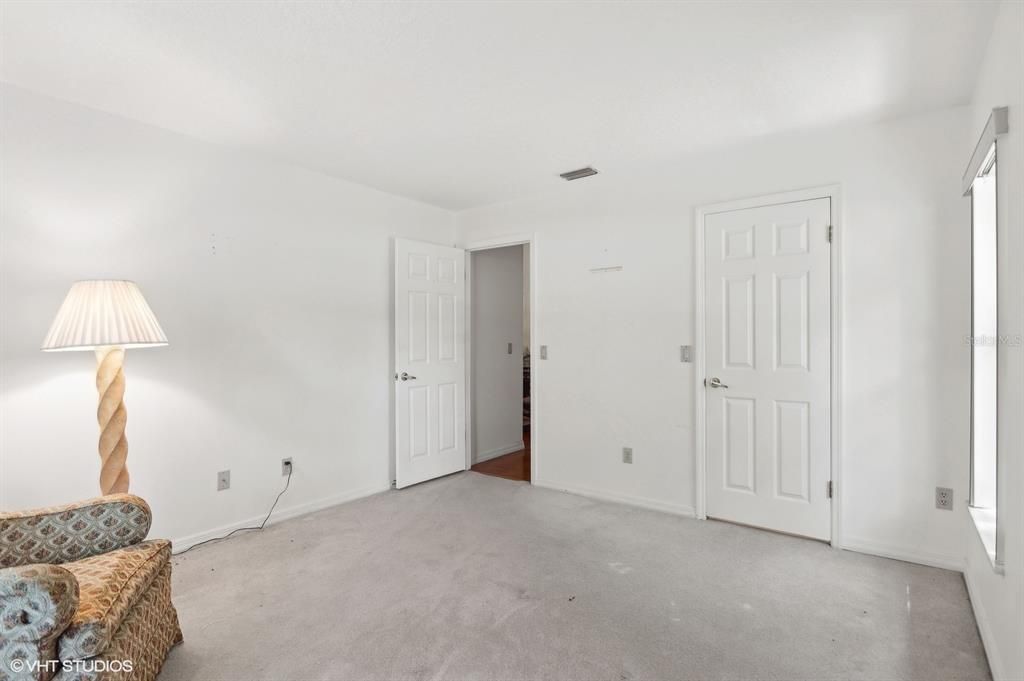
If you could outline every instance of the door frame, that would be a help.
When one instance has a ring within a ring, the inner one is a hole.
[[[537,272],[536,233],[525,233],[470,242],[461,246],[467,253],[465,269],[466,283],[465,311],[466,369],[465,413],[466,419],[465,438],[466,460],[465,471],[472,467],[473,400],[474,390],[472,382],[472,257],[473,252],[519,245],[529,245],[529,281],[531,369],[530,382],[531,404],[530,426],[531,468],[531,485],[538,479],[538,447],[537,428],[538,418],[537,363],[535,359],[539,358],[536,345],[537,333],[536,321],[537,317]]]
[[[694,390],[695,406],[695,514],[698,519],[707,519],[706,390],[702,380],[706,376],[705,332],[706,328],[705,251],[705,218],[713,214],[766,206],[825,198],[830,199],[830,217],[832,228],[832,238],[830,252],[830,362],[830,423],[827,424],[833,492],[831,507],[831,546],[841,548],[842,448],[842,369],[843,365],[842,332],[842,244],[843,238],[841,188],[839,184],[828,185],[698,206],[695,212],[694,266],[695,314]]]

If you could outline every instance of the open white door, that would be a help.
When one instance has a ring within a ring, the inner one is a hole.
[[[465,252],[459,249],[401,239],[395,239],[395,311],[396,485],[401,488],[461,470],[466,468],[465,439]]]
[[[706,386],[707,516],[825,540],[831,535],[829,422],[830,418],[830,198],[822,198],[710,214],[705,217],[706,309]]]

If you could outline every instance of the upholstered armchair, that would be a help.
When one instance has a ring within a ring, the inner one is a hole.
[[[130,494],[115,494],[68,505],[24,512],[0,513],[0,681],[150,680],[156,677],[170,648],[183,639],[171,599],[171,548],[169,540],[145,540],[151,524],[151,511],[145,501]]]

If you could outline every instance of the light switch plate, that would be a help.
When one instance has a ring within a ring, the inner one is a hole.
[[[545,360],[547,359],[548,352],[547,347],[546,345],[541,345],[540,348],[540,359]]]
[[[220,491],[226,490],[230,488],[230,470],[226,470],[218,472],[217,477],[217,490]]]
[[[689,345],[681,345],[681,355],[680,360],[684,363],[693,363],[693,346]]]
[[[623,463],[629,464],[633,464],[633,451],[631,447],[622,447],[622,459]]]

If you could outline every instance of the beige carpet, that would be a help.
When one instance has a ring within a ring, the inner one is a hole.
[[[472,473],[463,473],[399,492],[385,493],[194,550],[174,559],[174,590],[186,642],[168,658],[161,680],[464,679],[468,680],[571,679],[594,681],[712,679],[988,679],[989,672],[960,574],[835,550],[822,544],[710,521],[703,522],[601,502]]]

